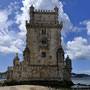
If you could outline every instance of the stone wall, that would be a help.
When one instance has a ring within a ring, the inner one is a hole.
[[[55,65],[51,66],[28,66],[27,68],[20,71],[21,70],[17,70],[13,72],[13,80],[22,81],[36,80],[62,80],[62,74],[58,75],[59,71],[57,70],[57,66],[53,66]],[[60,75],[61,75],[61,76],[60,77]]]

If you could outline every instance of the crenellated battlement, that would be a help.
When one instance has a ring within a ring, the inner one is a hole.
[[[8,67],[8,71],[12,71],[13,69],[13,67]]]
[[[26,21],[26,25],[27,29],[29,27],[43,27],[41,26],[51,28],[51,27],[55,28],[54,27],[62,28],[63,27],[63,23],[62,20],[59,24],[59,22],[48,22],[44,23],[40,22],[33,22],[35,23],[32,22],[28,23],[30,22]]]
[[[56,12],[53,10],[39,10],[35,9],[34,12],[35,13],[45,13],[43,14],[47,13],[45,14],[50,13],[48,14],[52,13],[51,14]]]
[[[41,24],[39,23],[47,24],[45,23],[52,24],[58,24],[59,20],[58,19],[58,7],[57,6],[52,10],[42,10],[38,9],[40,10],[35,9],[32,5],[30,8],[30,14],[29,12],[30,16],[30,23],[36,23]]]
[[[31,5],[30,8],[30,13],[45,13],[43,14],[47,13],[45,14],[50,13],[55,13],[53,14],[58,13],[58,7],[57,6],[52,10],[39,10],[41,9],[38,10],[33,7],[33,5]]]

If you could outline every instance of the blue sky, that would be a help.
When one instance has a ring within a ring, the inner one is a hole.
[[[65,56],[68,55],[69,55],[72,60],[72,68],[73,68],[72,72],[79,73],[83,73],[90,74],[90,9],[90,0],[59,0],[61,1],[55,0],[37,0],[37,2],[34,0],[18,0],[20,1],[14,0],[0,0],[0,72],[2,72],[6,71],[8,66],[12,66],[13,64],[13,58],[15,57],[15,53],[18,52],[19,54],[20,59],[22,60],[22,53],[24,49],[25,45],[25,36],[26,32],[25,25],[25,20],[28,20],[29,18],[28,12],[29,8],[29,7],[32,3],[34,5],[36,9],[53,9],[56,4],[59,8],[59,21],[63,21],[62,40],[62,44],[65,52]]]

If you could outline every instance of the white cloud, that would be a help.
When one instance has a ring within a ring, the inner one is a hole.
[[[74,26],[76,27],[72,27],[72,32],[78,32],[76,33],[83,31],[81,30],[85,30],[87,28],[80,27]]]
[[[25,24],[25,20],[29,20],[30,19],[29,14],[29,7],[32,5],[34,5],[35,9],[42,9],[53,10],[53,8],[57,5],[59,9],[59,22],[63,21],[63,26],[62,35],[65,36],[67,32],[68,32],[72,29],[73,32],[77,31],[80,32],[80,31],[85,29],[86,28],[78,27],[73,27],[72,23],[71,23],[69,18],[67,14],[65,12],[64,14],[63,8],[63,4],[58,0],[36,0],[38,1],[34,0],[23,0],[22,3],[23,3],[23,7],[21,7],[21,9],[22,13],[17,12],[17,11],[13,13],[16,14],[15,19],[16,20],[9,19],[9,16],[12,15],[13,10],[19,9],[18,8],[17,3],[16,1],[13,5],[13,3],[10,4],[7,9],[1,10],[0,11],[0,52],[3,53],[14,53],[19,52],[17,53],[22,53],[24,42],[23,38],[24,39],[25,39],[26,31]],[[62,39],[62,44],[64,49],[66,53],[67,56],[67,54],[74,60],[79,60],[86,59],[90,58],[90,54],[89,56],[90,50],[90,45],[89,45],[87,40],[85,38],[79,37],[74,38],[74,40],[73,41],[69,41],[68,40],[67,45],[65,45],[63,36]],[[84,21],[83,24],[85,24],[87,29],[87,34],[90,35],[90,21]],[[16,33],[14,29],[11,28],[13,24],[19,24],[19,28],[20,30]]]
[[[90,20],[86,20],[82,22],[79,23],[82,24],[86,25],[87,33],[89,36],[90,34]]]
[[[10,15],[12,15],[13,9],[15,10],[14,6],[13,8],[14,4],[12,2],[8,7],[7,9],[0,10],[0,53],[6,53],[4,54],[9,53],[14,53],[19,52],[17,53],[22,53],[21,50],[23,47],[23,43],[24,43],[22,39],[19,37],[18,33],[15,32],[13,28],[12,30],[12,25],[15,24],[14,20],[10,19],[9,18]]]
[[[75,37],[73,41],[68,41],[67,44],[67,49],[66,54],[69,55],[70,55],[71,59],[74,60],[85,60],[90,59],[90,53],[89,55],[90,51],[90,45],[87,40],[87,39],[80,37],[76,37],[76,39]]]
[[[7,17],[7,12],[5,11],[0,11],[0,17],[3,17],[1,18],[0,19],[1,19],[0,22],[1,23],[5,22],[8,18]]]
[[[64,50],[65,52],[67,49],[67,47],[64,41],[64,39],[65,38],[61,37],[61,43],[62,47]]]
[[[58,0],[36,0],[38,1],[34,0],[23,0],[22,3],[23,3],[23,7],[21,7],[22,13],[21,14],[17,13],[16,20],[17,23],[21,25],[19,27],[22,32],[24,32],[23,35],[25,33],[26,35],[25,31],[26,32],[25,24],[25,20],[29,20],[29,7],[32,5],[34,5],[35,9],[42,9],[53,10],[56,5],[58,6],[59,10],[59,21],[63,21],[63,25],[64,23],[63,27],[62,34],[64,37],[68,31],[69,32],[72,26],[72,23],[71,23],[69,18],[67,14],[65,12],[64,14],[63,8],[63,4]]]
[[[90,70],[87,70],[83,72],[88,73],[90,74]]]
[[[51,9],[49,10],[55,9],[53,8],[57,5],[59,8],[59,21],[63,21],[64,26],[62,32],[63,35],[67,34],[65,33],[69,31],[72,25],[68,16],[65,12],[64,14],[63,7],[62,3],[58,0],[49,0],[51,1],[45,0],[37,0],[37,2],[34,0],[23,0],[22,3],[23,3],[23,7],[21,7],[21,9],[22,13],[20,13],[14,10],[17,10],[18,8],[17,2],[13,3],[10,3],[10,4],[7,9],[1,10],[0,11],[0,17],[3,17],[1,18],[0,19],[0,52],[3,53],[17,53],[15,52],[21,53],[22,51],[23,46],[24,42],[23,39],[25,38],[26,32],[25,24],[25,20],[29,20],[30,19],[29,14],[29,7],[32,5],[36,6],[35,7],[35,9],[49,9],[47,10]],[[12,29],[12,25],[15,24],[19,24],[19,28],[21,30],[16,33],[14,29]],[[14,15],[12,14],[16,14],[15,18],[11,19],[9,17],[10,15]]]
[[[0,52],[5,53],[3,54],[12,53],[18,53],[16,52],[21,53],[23,53],[21,51],[21,47],[19,46],[22,46],[23,42],[22,40],[17,39],[17,40],[12,42],[11,44],[10,42],[8,46],[8,44],[4,45],[0,45]],[[7,40],[8,40],[8,39],[7,38]]]

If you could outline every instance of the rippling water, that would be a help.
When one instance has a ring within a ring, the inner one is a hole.
[[[80,83],[81,84],[85,84],[90,85],[90,77],[83,77],[81,78],[72,78],[72,81],[76,84]]]

